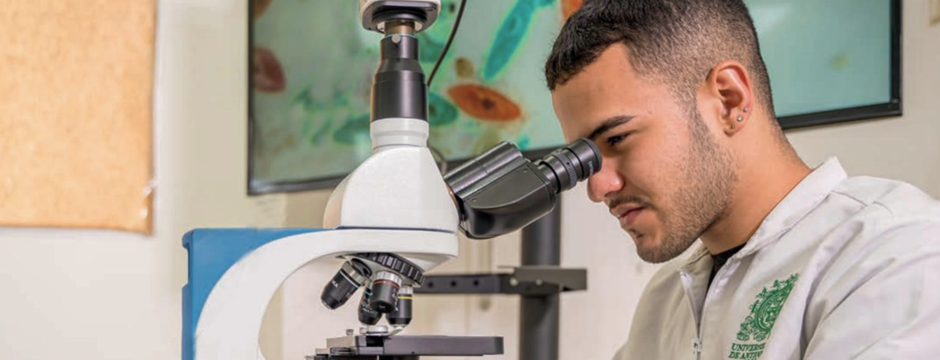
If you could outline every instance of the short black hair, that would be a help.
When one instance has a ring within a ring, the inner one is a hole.
[[[545,74],[549,89],[554,91],[556,87],[565,83],[595,61],[601,53],[614,44],[623,44],[629,49],[631,64],[638,73],[653,76],[671,86],[680,100],[693,101],[697,85],[704,81],[713,67],[723,60],[735,60],[747,67],[757,99],[765,106],[771,119],[774,115],[770,83],[765,64],[761,56],[756,30],[748,9],[742,0],[587,0],[582,7],[568,19],[556,40],[545,66]]]

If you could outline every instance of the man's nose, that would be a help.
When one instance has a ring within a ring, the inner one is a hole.
[[[588,179],[588,197],[594,202],[601,202],[609,195],[617,193],[623,186],[623,181],[616,171],[615,166],[611,160],[606,158],[603,161],[603,165],[599,172],[598,172]]]

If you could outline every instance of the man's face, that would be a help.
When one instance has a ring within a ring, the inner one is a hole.
[[[720,130],[712,130],[699,112],[695,101],[679,101],[670,91],[668,86],[636,73],[629,62],[629,50],[623,45],[612,45],[598,59],[553,92],[553,104],[568,143],[583,136],[593,140],[602,151],[603,168],[588,180],[588,194],[592,201],[605,203],[624,229],[631,235],[643,260],[655,263],[667,261],[681,254],[712,224],[721,217],[728,203],[735,179],[731,155],[719,145]]]

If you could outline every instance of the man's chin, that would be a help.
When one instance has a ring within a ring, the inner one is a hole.
[[[658,264],[666,262],[675,258],[675,256],[671,257],[664,256],[658,249],[644,249],[638,247],[637,252],[638,256],[644,261],[648,263],[654,264]]]
[[[637,255],[644,261],[653,264],[660,264],[674,259],[685,252],[691,245],[694,241],[687,244],[665,244],[659,239],[654,240],[648,235],[642,235],[637,236],[633,235],[637,250]]]

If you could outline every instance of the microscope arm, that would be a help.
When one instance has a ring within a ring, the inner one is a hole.
[[[233,229],[198,229],[187,234],[184,243],[189,252],[189,282],[184,291],[184,331],[183,360],[263,360],[259,347],[259,330],[268,304],[280,285],[294,272],[313,260],[351,253],[381,252],[407,255],[416,265],[429,269],[457,255],[458,247],[456,235],[441,232],[423,231],[357,229],[309,231]]]

